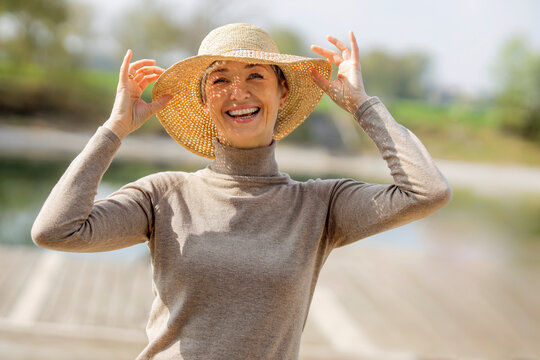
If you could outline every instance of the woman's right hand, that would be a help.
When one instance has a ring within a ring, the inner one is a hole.
[[[111,114],[109,118],[103,125],[112,131],[121,139],[141,126],[154,114],[164,108],[168,102],[173,98],[173,95],[165,95],[149,104],[144,101],[141,96],[146,87],[152,82],[156,80],[165,70],[155,65],[156,61],[148,59],[140,60],[130,64],[133,52],[128,50],[121,65],[116,96]]]

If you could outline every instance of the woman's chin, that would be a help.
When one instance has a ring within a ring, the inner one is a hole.
[[[234,147],[243,149],[247,149],[260,147],[267,146],[271,143],[273,137],[264,136],[259,133],[254,133],[246,131],[236,132],[235,136],[228,137],[228,142]]]
[[[242,118],[233,118],[234,123],[240,125],[248,124],[255,121],[257,118],[257,116],[250,116],[252,117]]]

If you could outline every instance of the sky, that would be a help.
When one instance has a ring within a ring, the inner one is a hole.
[[[536,50],[540,53],[540,0],[454,0],[450,1],[408,0],[336,0],[332,1],[312,0],[225,1],[221,0],[153,0],[162,3],[168,3],[172,17],[177,14],[179,21],[186,19],[202,4],[207,7],[215,6],[215,2],[230,5],[224,14],[212,14],[213,20],[216,24],[232,22],[247,22],[266,28],[285,26],[298,31],[311,44],[326,45],[326,35],[331,34],[346,40],[349,28],[355,32],[361,52],[377,47],[396,53],[400,53],[412,50],[420,50],[427,53],[432,59],[432,71],[436,84],[470,93],[490,93],[496,85],[491,72],[494,62],[501,47],[508,38],[522,34]],[[100,16],[97,20],[102,28],[113,22],[129,4],[129,0],[75,0],[88,3],[98,9]]]

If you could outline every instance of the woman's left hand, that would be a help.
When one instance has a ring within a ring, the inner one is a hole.
[[[324,77],[314,69],[309,70],[315,83],[325,91],[335,103],[352,114],[354,114],[360,105],[369,97],[366,92],[364,87],[361,70],[358,47],[354,34],[351,30],[349,33],[351,45],[350,49],[342,42],[336,38],[328,35],[328,40],[340,50],[341,54],[335,51],[312,45],[310,49],[327,58],[329,62],[338,66],[338,72],[337,79],[331,82]]]

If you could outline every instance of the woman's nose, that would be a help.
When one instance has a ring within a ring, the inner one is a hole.
[[[230,97],[231,95],[231,100],[242,100],[248,98],[249,98],[250,95],[246,82],[239,79],[235,79],[232,83],[231,86],[231,90]]]

